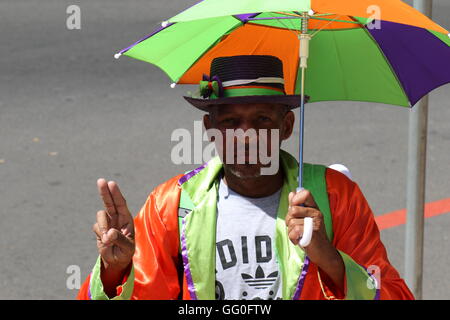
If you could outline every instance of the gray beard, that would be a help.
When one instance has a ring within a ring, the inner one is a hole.
[[[260,172],[254,174],[246,175],[239,171],[232,168],[229,168],[229,173],[240,179],[244,179],[242,180],[248,179],[252,179],[261,177],[261,171],[258,171]]]

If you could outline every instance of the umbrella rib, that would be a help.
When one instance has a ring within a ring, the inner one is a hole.
[[[327,13],[325,14],[315,14],[311,17],[316,17],[329,16],[336,15],[332,13]]]
[[[292,17],[279,17],[275,16],[273,17],[265,17],[255,18],[251,18],[247,19],[250,21],[267,20],[299,20],[302,18]]]
[[[342,20],[332,19],[320,18],[312,16],[310,19],[319,20],[321,20],[333,22],[339,22],[344,23],[355,24],[355,22],[354,21]],[[342,16],[343,15],[339,15],[338,18]]]
[[[315,31],[311,36],[312,39],[317,33],[321,31],[326,27],[329,25],[338,18],[342,16],[340,15],[335,19],[330,21],[321,28]],[[328,20],[330,19],[325,19]]]
[[[269,20],[278,20],[278,22],[282,25],[289,31],[291,31],[296,35],[298,34],[298,30],[296,29],[295,25],[291,26],[294,28],[289,27],[287,24],[285,24],[283,20],[286,19],[290,20],[294,19],[298,19],[299,18],[281,17],[269,17],[263,18],[265,17],[261,18],[260,19],[260,20],[264,19]],[[273,14],[275,13],[268,12],[268,14]],[[278,11],[277,13],[279,14]]]

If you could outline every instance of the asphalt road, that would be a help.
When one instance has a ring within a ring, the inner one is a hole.
[[[133,213],[137,213],[151,190],[157,185],[194,165],[176,165],[169,161],[174,142],[170,141],[171,133],[179,127],[193,131],[193,121],[201,119],[202,113],[191,108],[181,97],[188,89],[184,87],[170,88],[170,82],[163,72],[151,65],[124,57],[115,61],[113,54],[151,31],[160,23],[194,2],[185,0],[88,0],[1,0],[0,5],[0,234],[0,299],[74,299],[76,291],[67,288],[68,266],[78,266],[83,279],[88,275],[97,257],[95,239],[91,229],[96,212],[103,207],[96,190],[96,180],[100,177],[117,180]],[[307,105],[305,161],[324,164],[345,163],[361,187],[376,215],[404,208],[406,204],[406,175],[409,109],[366,103],[329,102]],[[435,90],[430,97],[426,201],[430,202],[450,197],[450,89],[448,85]],[[424,299],[450,299],[450,244],[449,240],[450,214],[425,220]],[[382,237],[394,266],[403,274],[404,268],[404,225],[382,231]],[[436,0],[434,4],[434,20],[446,27],[450,28],[450,3],[446,0]],[[81,7],[81,30],[66,29],[66,8],[73,3]],[[297,141],[292,139],[284,147],[295,154]]]

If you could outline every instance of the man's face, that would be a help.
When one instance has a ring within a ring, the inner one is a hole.
[[[277,165],[275,173],[267,169],[273,166],[273,162],[278,162],[279,149],[282,141],[288,139],[292,133],[294,121],[294,114],[283,105],[275,104],[233,104],[227,105],[214,106],[210,113],[204,117],[204,125],[207,130],[215,129],[216,133],[220,133],[221,138],[219,140],[216,134],[212,139],[216,142],[216,147],[221,157],[225,167],[226,172],[230,173],[242,179],[258,177],[265,172],[271,172],[267,174],[274,174],[279,171]]]

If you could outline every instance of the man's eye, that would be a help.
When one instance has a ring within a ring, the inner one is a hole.
[[[263,122],[267,122],[271,121],[271,119],[267,117],[263,116],[260,116],[259,119],[259,121]]]
[[[222,126],[223,125],[233,125],[235,123],[235,119],[231,118],[228,118],[221,121]]]

